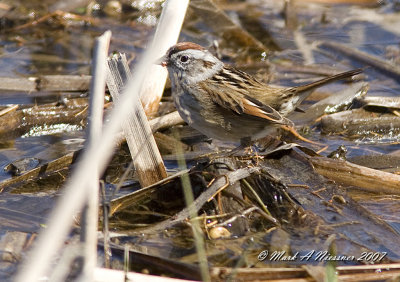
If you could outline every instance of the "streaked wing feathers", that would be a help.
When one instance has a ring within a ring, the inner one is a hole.
[[[250,115],[259,117],[267,120],[274,123],[288,125],[292,123],[287,119],[283,117],[280,113],[271,107],[262,103],[259,101],[248,96],[245,96],[243,100],[243,109],[244,109],[243,113]]]
[[[289,125],[291,122],[270,106],[265,104],[250,96],[249,89],[251,92],[252,87],[242,87],[238,80],[233,81],[227,81],[226,76],[218,74],[213,78],[199,83],[200,88],[208,94],[213,102],[226,109],[228,109],[240,115],[248,115],[264,119],[269,122],[277,124]],[[220,87],[221,83],[224,83],[226,87]],[[236,78],[239,73],[236,73]]]

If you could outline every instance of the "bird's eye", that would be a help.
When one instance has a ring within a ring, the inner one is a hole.
[[[187,62],[189,58],[187,57],[189,56],[184,55],[180,57],[180,61],[183,62]]]

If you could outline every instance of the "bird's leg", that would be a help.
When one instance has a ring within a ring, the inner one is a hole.
[[[318,142],[312,141],[300,135],[293,126],[282,125],[281,128],[284,130],[289,132],[293,135],[300,140],[301,140],[308,143],[320,146],[324,146],[324,144]]]
[[[251,139],[251,137],[245,137],[240,140],[241,145],[238,147],[242,147],[240,148],[244,149],[245,153],[250,155],[251,154],[252,154],[257,151],[252,149],[254,148],[253,147],[254,143]]]
[[[251,137],[244,137],[240,139],[240,146],[238,148],[240,147],[244,149],[248,147],[252,147],[251,146],[253,143],[251,139]]]
[[[241,139],[240,140],[240,145],[232,149],[231,151],[224,153],[224,156],[229,157],[233,156],[244,150],[246,151],[252,144],[251,137],[246,137]]]
[[[241,143],[240,147],[244,147],[245,153],[254,161],[257,166],[259,165],[259,160],[263,159],[265,157],[260,156],[258,153],[258,148],[254,141],[252,141],[250,137],[240,139]]]

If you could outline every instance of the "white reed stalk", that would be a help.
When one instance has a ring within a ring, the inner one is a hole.
[[[186,280],[174,278],[164,277],[152,275],[147,275],[139,273],[129,272],[127,273],[123,271],[119,270],[100,268],[96,268],[94,282],[107,282],[111,281],[116,282],[131,282],[135,281],[158,282],[196,282],[193,280]]]
[[[89,119],[87,137],[87,146],[91,146],[101,135],[103,120],[104,96],[106,79],[108,51],[111,35],[111,31],[106,31],[103,35],[96,39],[92,64],[92,77],[90,89]],[[85,281],[93,281],[93,273],[97,263],[97,234],[98,226],[99,204],[99,180],[100,176],[99,171],[93,170],[89,185],[85,188],[89,190],[89,196],[83,210],[81,220],[81,239],[84,249],[84,262],[83,275]]]
[[[159,24],[154,36],[152,47],[159,57],[165,54],[168,49],[177,42],[189,2],[189,0],[172,0],[166,2],[160,17]],[[150,67],[143,83],[140,95],[143,107],[147,115],[153,114],[157,111],[163,92],[168,72],[165,68],[155,64]]]

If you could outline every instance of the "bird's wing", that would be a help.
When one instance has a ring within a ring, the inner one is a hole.
[[[242,113],[245,114],[262,118],[270,121],[271,122],[279,124],[288,124],[288,120],[285,118],[277,111],[271,107],[262,103],[259,101],[249,96],[245,95],[245,96],[241,98],[242,108]]]
[[[199,87],[208,94],[212,101],[222,107],[230,110],[240,115],[247,115],[260,118],[276,124],[286,125],[290,125],[291,123],[288,119],[284,118],[280,113],[270,106],[263,103],[252,97],[250,92],[253,87],[257,87],[256,83],[260,83],[254,80],[249,81],[247,76],[244,83],[243,75],[249,76],[248,75],[239,71],[232,69],[225,69],[211,78],[199,83]],[[242,85],[249,83],[253,85]],[[224,87],[220,86],[224,83]],[[227,71],[231,73],[226,74]]]

